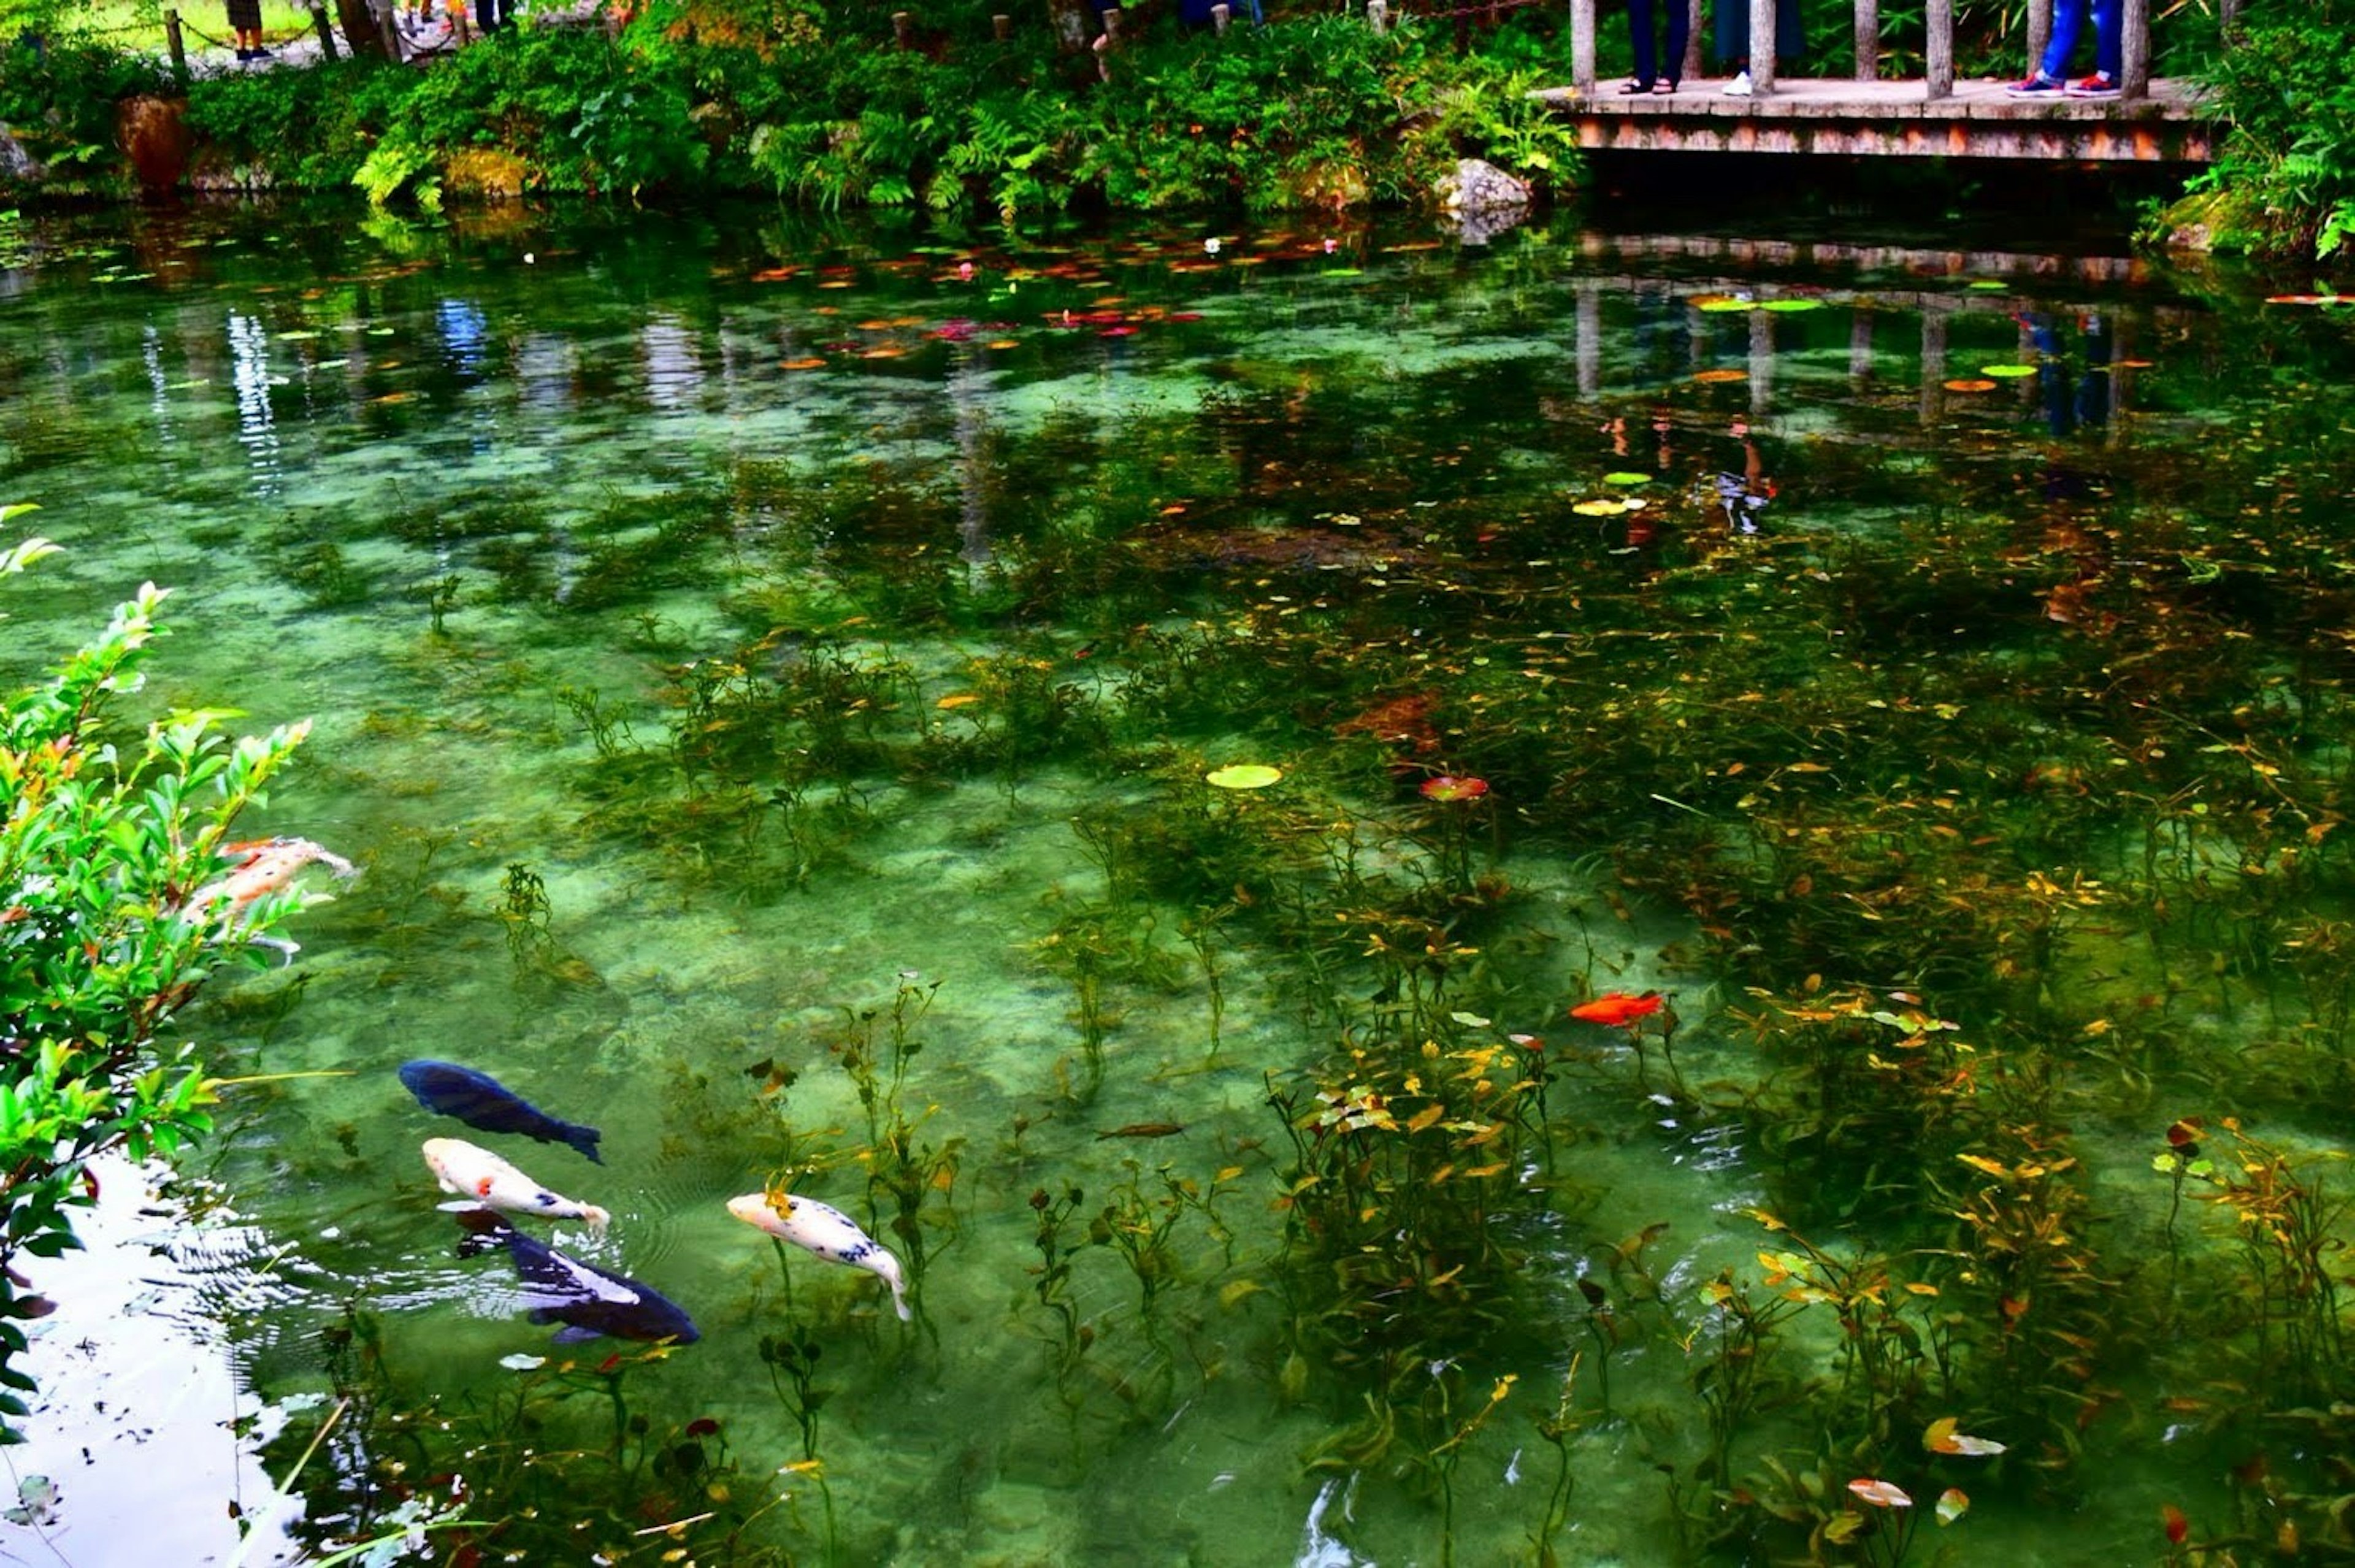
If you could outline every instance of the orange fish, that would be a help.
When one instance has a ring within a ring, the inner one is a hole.
[[[188,908],[204,911],[224,897],[228,901],[226,914],[232,922],[261,896],[283,888],[302,867],[314,862],[329,866],[338,876],[349,878],[357,870],[351,862],[306,838],[283,837],[262,840],[241,841],[222,846],[218,854],[234,867],[225,877],[197,891],[186,901]]]
[[[1639,996],[1623,992],[1608,992],[1570,1009],[1570,1018],[1615,1027],[1633,1026],[1637,1020],[1659,1012],[1665,1003],[1658,992],[1648,992]]]

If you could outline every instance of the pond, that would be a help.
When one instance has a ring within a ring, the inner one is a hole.
[[[249,1554],[426,1562],[1347,1564],[1835,1561],[2158,1562],[2337,1544],[2355,1404],[2342,1302],[2355,943],[2343,847],[2355,600],[2344,317],[2086,245],[1962,251],[1933,237],[1608,233],[1565,219],[1467,244],[1419,224],[1009,234],[734,216],[479,214],[423,225],[289,206],[58,219],[23,228],[0,282],[0,496],[66,551],[7,587],[4,673],[22,680],[89,635],[143,579],[174,590],[144,705],[236,707],[249,729],[311,717],[303,760],[247,827],[316,840],[358,870],[309,869],[299,954],[216,982],[179,1020],[222,1079],[220,1132],[172,1181],[182,1320],[232,1369],[247,1464],[298,1494]],[[612,1217],[480,1235],[420,1156],[429,1138],[465,1137]],[[692,1344],[559,1334],[528,1285],[570,1260],[651,1286],[693,1318]],[[598,1157],[432,1113],[396,1071],[419,1058],[464,1064],[600,1138]],[[895,1254],[904,1286],[773,1240],[728,1200],[786,1193],[834,1206]],[[139,1562],[146,1520],[61,1459],[71,1561]],[[42,1353],[91,1330],[68,1290]]]

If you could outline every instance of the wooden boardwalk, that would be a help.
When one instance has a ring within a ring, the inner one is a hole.
[[[2014,100],[1998,81],[1955,81],[1949,96],[1929,97],[1923,80],[1781,80],[1764,98],[1727,97],[1721,80],[1689,80],[1674,94],[1620,96],[1616,81],[1599,83],[1591,95],[1569,87],[1544,90],[1537,97],[1576,123],[1581,144],[1592,150],[1962,157],[2070,162],[2200,163],[2210,161],[2221,125],[2202,106],[2192,83],[2152,79],[2147,97],[2131,100]]]

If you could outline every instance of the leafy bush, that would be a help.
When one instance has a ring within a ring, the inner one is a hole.
[[[114,108],[123,99],[166,91],[170,78],[157,60],[72,37],[52,35],[43,39],[0,32],[0,124],[11,128],[35,158],[69,177],[122,176],[128,171],[115,145]]]
[[[2318,0],[2295,16],[2259,19],[2208,68],[2207,78],[2231,126],[2216,162],[2192,182],[2193,192],[2211,197],[2205,205],[2219,247],[2280,255],[2331,256],[2355,229],[2355,5],[2348,0]]]
[[[215,968],[238,959],[247,937],[266,934],[295,906],[291,896],[272,894],[232,917],[223,898],[198,905],[190,896],[227,869],[221,847],[230,824],[298,746],[307,725],[225,742],[208,712],[176,713],[149,726],[144,742],[110,741],[101,731],[110,703],[133,689],[164,592],[149,584],[119,609],[102,635],[32,688],[0,701],[0,1385],[25,1391],[34,1384],[13,1362],[27,1343],[19,1323],[49,1310],[9,1266],[19,1253],[44,1258],[78,1245],[69,1211],[94,1199],[89,1161],[110,1149],[145,1158],[208,1131],[206,1087],[186,1047],[158,1042],[173,1012]],[[54,548],[35,538],[0,552],[0,578],[15,575]],[[0,1392],[0,1443],[16,1440],[5,1421],[27,1413],[15,1393]],[[23,508],[0,507],[1,522]]]

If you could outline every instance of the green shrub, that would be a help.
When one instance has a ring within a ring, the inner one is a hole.
[[[2355,229],[2355,5],[2347,0],[2320,0],[2290,17],[2257,19],[2208,68],[2207,80],[2230,126],[2216,162],[2191,183],[2195,195],[2211,194],[2229,206],[2210,215],[2219,247],[2287,256],[2331,256]]]
[[[107,630],[39,684],[0,701],[0,1385],[27,1391],[33,1382],[14,1362],[27,1343],[19,1324],[49,1309],[9,1267],[19,1253],[44,1258],[78,1245],[69,1211],[93,1200],[89,1161],[110,1149],[146,1158],[208,1130],[206,1087],[186,1046],[161,1040],[172,1013],[217,967],[242,961],[246,937],[265,935],[296,906],[292,895],[271,894],[231,919],[221,899],[197,909],[189,897],[227,869],[220,850],[229,825],[293,752],[307,725],[227,742],[208,712],[174,713],[150,725],[143,741],[107,734],[107,710],[120,694],[133,689],[164,592],[149,584],[119,608]],[[54,548],[36,538],[0,551],[0,579],[15,575]],[[6,1420],[27,1413],[16,1394],[0,1392],[0,1443],[16,1439]],[[0,507],[0,522],[24,509]]]

